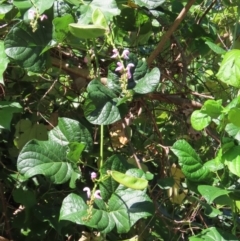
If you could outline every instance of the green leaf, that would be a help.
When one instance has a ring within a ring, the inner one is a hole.
[[[38,12],[39,10],[39,14],[40,14],[44,13],[47,9],[51,8],[54,2],[54,0],[33,0],[30,2],[32,2],[34,7],[37,8]]]
[[[166,1],[164,0],[135,0],[135,2],[134,0],[135,4],[139,5],[139,6],[148,8],[149,9],[154,9],[161,5]]]
[[[225,54],[219,70],[217,74],[218,79],[225,83],[238,88],[240,87],[240,50],[234,49]]]
[[[18,12],[14,6],[9,4],[0,4],[0,20],[6,20],[4,21],[8,20],[6,21],[12,20],[17,13]]]
[[[199,131],[203,129],[209,125],[211,121],[211,117],[206,113],[201,111],[202,110],[196,110],[192,113],[191,118],[191,122],[192,126],[194,129]]]
[[[108,28],[108,25],[105,17],[101,11],[97,8],[93,11],[92,17],[92,21],[94,25],[100,26],[106,29]]]
[[[233,124],[238,127],[240,127],[240,120],[239,122],[240,118],[240,108],[235,107],[235,108],[230,109],[228,113],[228,120]]]
[[[118,107],[117,106],[117,97],[113,92],[103,85],[101,83],[99,80],[94,80],[92,81],[91,81],[87,88],[88,94],[87,99],[84,104],[84,114],[88,121],[93,124],[102,125],[107,125],[115,122],[122,118]]]
[[[60,43],[62,43],[66,38],[69,32],[68,27],[69,24],[74,22],[74,19],[72,15],[71,14],[67,14],[62,17],[58,17],[54,18],[52,22],[53,24],[53,39]]]
[[[231,136],[235,139],[239,141],[240,141],[240,127],[237,126],[231,123],[228,123],[225,128],[225,131]]]
[[[70,178],[72,174],[72,168],[70,163],[66,162],[66,152],[67,148],[62,146],[56,142],[51,140],[47,141],[42,141],[32,140],[26,144],[21,151],[18,157],[17,164],[18,171],[23,175],[28,178],[30,178],[36,175],[43,175],[50,179],[54,184],[59,184],[67,182]]]
[[[201,160],[192,147],[184,140],[177,140],[179,141],[175,142],[171,149],[173,152],[178,158],[181,169],[185,176],[185,177],[191,181],[197,182],[206,181],[206,182],[211,180],[210,177],[210,173],[208,169],[203,165]]]
[[[228,167],[230,172],[238,176],[239,178],[240,176],[240,155],[238,156],[234,159],[230,160],[226,160],[225,163]]]
[[[33,206],[37,203],[36,195],[33,191],[29,190],[24,190],[21,188],[17,188],[19,189],[14,189],[12,194],[13,194],[14,201],[23,205],[29,208]]]
[[[5,101],[0,101],[0,117],[1,115],[0,122],[0,129],[5,129],[10,130],[10,126],[12,118],[14,113],[18,113],[22,112],[22,107],[19,103],[15,102]]]
[[[205,113],[211,117],[212,118],[218,118],[219,116],[222,112],[224,108],[223,108],[221,104],[222,104],[222,101],[220,100],[214,101],[216,100],[207,100],[204,104],[202,108],[201,107],[201,112]]]
[[[14,142],[17,148],[21,150],[24,145],[29,141],[33,139],[41,140],[43,140],[41,141],[48,140],[48,133],[47,129],[45,125],[36,123],[34,125],[30,120],[26,120],[22,119],[16,124],[15,129],[16,129],[15,133],[15,137]]]
[[[89,151],[91,150],[93,145],[93,141],[90,133],[86,127],[84,126],[79,122],[78,121],[67,118],[59,118],[58,121],[58,126],[53,129],[49,132],[49,139],[63,146],[65,146],[69,144],[70,143],[75,143],[73,142],[82,143],[86,145],[85,151]]]
[[[32,4],[29,0],[15,0],[13,1],[13,5],[15,5],[20,11],[25,10],[31,8]]]
[[[139,79],[136,85],[133,90],[137,93],[142,94],[146,94],[154,91],[157,87],[159,83],[160,79],[160,72],[158,68],[155,68],[150,71],[152,72],[147,73],[143,78]]]
[[[42,54],[41,53],[44,48],[50,40],[51,29],[47,28],[45,26],[39,25],[37,30],[33,33],[30,25],[24,22],[20,22],[12,27],[6,37],[4,41],[5,47],[5,54],[12,59],[25,69],[32,72],[42,72],[47,67],[49,59],[49,54],[46,52]]]
[[[126,158],[118,154],[115,154],[107,159],[100,170],[101,176],[102,177],[105,175],[107,175],[107,171],[110,170],[114,170],[124,172],[126,172],[128,164]],[[101,195],[104,201],[107,201],[111,196],[117,188],[119,185],[119,183],[115,181],[112,177],[110,177],[105,180],[99,183],[100,191],[101,191]]]
[[[189,238],[189,241],[238,241],[238,238],[232,234],[222,230],[218,228],[212,227],[210,228],[204,229],[200,234],[193,236]]]
[[[80,157],[82,153],[85,148],[85,144],[76,142],[70,142],[68,146],[70,150],[69,151],[67,154],[67,158],[71,161],[75,163],[79,162]]]
[[[6,55],[5,53],[4,42],[2,41],[0,41],[0,84],[4,85],[3,73],[4,73],[8,65],[9,61],[9,60]]]
[[[108,171],[108,174],[111,175],[112,178],[119,183],[129,188],[131,188],[137,190],[142,190],[146,188],[148,184],[148,181],[144,179],[140,178],[138,178],[125,174],[121,173],[117,171]]]
[[[230,191],[225,190],[217,187],[206,185],[199,185],[198,188],[198,190],[202,196],[206,199],[207,203],[211,204],[214,200],[215,199],[220,196],[228,194]]]
[[[85,25],[76,23],[73,23],[69,24],[69,31],[76,37],[84,39],[90,39],[99,37],[104,35],[106,31],[106,30],[104,27],[96,25]]]
[[[80,10],[81,14],[80,19],[77,21],[81,24],[89,24],[92,20],[92,15],[95,10],[98,9],[102,12],[108,22],[109,21],[113,18],[112,17],[120,14],[120,9],[118,8],[115,0],[101,1],[97,0],[93,0],[90,4],[82,5],[80,6]]]
[[[216,44],[212,42],[208,41],[206,41],[205,44],[207,44],[212,51],[218,54],[225,54],[226,52],[227,51],[223,49]]]

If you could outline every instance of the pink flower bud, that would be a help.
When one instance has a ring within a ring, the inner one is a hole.
[[[124,67],[124,66],[121,62],[117,62],[118,67],[114,70],[117,71],[121,73],[123,71]]]
[[[118,49],[114,49],[112,50],[113,54],[111,57],[112,58],[117,58],[119,54],[119,53]]]
[[[102,197],[100,195],[100,190],[96,190],[94,194],[94,197],[97,199],[102,199]]]
[[[92,181],[96,179],[97,177],[97,173],[96,172],[92,172],[91,175],[91,179]]]
[[[129,59],[128,54],[129,56],[129,52],[130,53],[128,49],[125,49],[122,54],[121,57],[125,59]]]
[[[128,79],[132,79],[130,78],[132,77],[130,69],[135,66],[133,65],[135,64],[129,63],[127,66],[126,71],[127,69],[127,75]]]
[[[43,21],[44,19],[48,19],[47,15],[44,14],[40,16],[40,20]]]
[[[91,191],[89,187],[84,187],[83,191],[87,192],[87,196],[89,199],[91,195]]]

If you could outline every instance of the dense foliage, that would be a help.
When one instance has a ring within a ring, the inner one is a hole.
[[[238,0],[191,0],[187,1],[171,0],[91,0],[0,0],[0,240],[35,241],[52,240],[91,241],[143,241],[164,240],[171,241],[188,240],[192,241],[239,240],[240,236],[240,95],[240,4]]]

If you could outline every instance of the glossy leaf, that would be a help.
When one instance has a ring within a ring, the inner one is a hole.
[[[4,73],[8,65],[9,61],[9,60],[6,55],[4,51],[5,50],[4,46],[4,42],[2,41],[0,41],[0,84],[4,85],[3,73]]]
[[[201,107],[201,111],[205,113],[211,117],[212,118],[218,118],[218,117],[222,112],[223,111],[222,102],[221,100],[216,101],[214,100],[207,100],[204,104],[202,108]]]
[[[17,113],[22,112],[22,107],[19,103],[15,102],[4,101],[0,101],[0,117],[1,115],[0,122],[0,129],[5,129],[10,130],[11,121],[14,113]]]
[[[86,146],[85,150],[88,151],[92,150],[93,141],[90,133],[86,127],[84,126],[79,122],[78,121],[67,118],[59,118],[58,121],[58,126],[53,129],[49,132],[49,139],[61,145],[65,146],[72,142],[76,142],[85,144]]]
[[[234,49],[225,54],[219,70],[217,74],[218,79],[225,83],[235,87],[240,87],[240,57],[239,59],[240,54],[240,50]]]
[[[66,161],[66,151],[67,149],[55,142],[51,140],[47,141],[42,141],[32,140],[26,144],[21,151],[18,157],[17,166],[19,173],[23,175],[28,178],[41,174],[50,179],[53,183],[58,184],[64,183],[68,181],[72,174],[72,169],[71,164]]]
[[[108,174],[110,174],[113,179],[119,183],[129,188],[131,188],[137,190],[142,190],[146,188],[148,184],[148,181],[144,179],[140,178],[138,178],[128,175],[121,173],[117,171],[109,171]]]
[[[211,50],[217,54],[225,54],[226,52],[227,51],[223,49],[218,45],[212,42],[208,41],[204,42],[208,45]]]
[[[204,166],[200,158],[196,153],[192,147],[184,140],[177,140],[179,141],[175,142],[171,149],[173,152],[178,158],[181,169],[187,179],[188,179],[195,182],[199,182],[203,181],[206,182],[211,180],[210,177],[210,173],[208,169]]]
[[[210,228],[204,229],[200,234],[193,236],[189,238],[189,241],[200,241],[204,240],[209,241],[217,241],[215,240],[222,241],[237,241],[238,239],[237,237],[230,233],[222,230],[218,228],[212,227]]]
[[[240,176],[240,155],[239,155],[234,159],[230,160],[226,160],[225,163],[228,167],[230,172],[238,176],[239,178]]]
[[[5,54],[12,59],[25,69],[32,72],[41,72],[48,66],[49,56],[47,52],[41,54],[44,48],[50,40],[50,34],[48,37],[48,34],[51,29],[47,29],[43,26],[38,26],[38,28],[33,34],[31,26],[24,22],[21,22],[13,26],[6,37],[4,41],[5,47]]]
[[[69,150],[67,154],[67,158],[71,161],[75,163],[79,162],[80,158],[80,157],[82,153],[85,148],[85,144],[76,142],[70,142],[68,146],[69,148]]]
[[[164,0],[135,0],[135,4],[139,5],[139,6],[148,8],[149,9],[154,9],[161,5],[166,1]]]
[[[53,39],[59,42],[60,43],[64,41],[69,33],[68,26],[69,24],[74,22],[74,19],[72,15],[71,14],[67,14],[62,17],[58,17],[54,18],[52,24],[53,22]]]
[[[229,191],[216,187],[207,185],[199,185],[198,188],[198,190],[202,196],[206,199],[207,203],[211,204],[214,200],[215,199],[220,196],[225,195],[229,193]]]
[[[33,6],[38,9],[39,13],[40,14],[44,13],[47,9],[51,8],[54,2],[54,0],[32,0]]]
[[[87,88],[88,94],[87,100],[85,101],[84,108],[84,113],[88,121],[93,124],[102,125],[107,125],[115,122],[122,118],[121,117],[121,116],[119,108],[117,106],[117,96],[110,90],[107,87],[103,86],[99,80],[93,80],[88,86]]]
[[[227,133],[235,139],[239,141],[240,141],[240,127],[233,125],[235,124],[230,123],[226,125],[225,130]]]
[[[15,129],[16,129],[15,133],[15,137],[14,142],[17,148],[21,150],[26,143],[31,140],[34,139],[45,141],[48,140],[48,132],[46,126],[42,124],[34,123],[34,124],[29,120],[22,119],[16,124]]]
[[[201,111],[202,110],[196,110],[192,113],[191,118],[191,124],[194,129],[199,131],[203,129],[209,125],[211,121],[211,117],[206,113]]]
[[[228,113],[228,120],[233,124],[238,127],[240,127],[240,108],[235,107],[235,108],[230,109]]]
[[[142,94],[146,94],[154,91],[157,87],[159,83],[160,79],[160,72],[158,68],[155,68],[150,71],[152,72],[147,73],[143,78],[139,79],[136,85],[133,90],[137,93]]]

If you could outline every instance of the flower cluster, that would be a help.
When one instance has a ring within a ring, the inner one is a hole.
[[[84,187],[83,191],[87,192],[87,197],[90,198],[91,196],[91,191],[89,187]],[[98,199],[102,199],[100,195],[100,190],[96,190],[94,193],[94,198]],[[97,179],[97,174],[96,172],[92,172],[91,175],[91,180],[94,181],[95,181],[96,177]]]
[[[31,20],[36,18],[38,14],[37,13],[37,12],[31,9],[28,11],[28,18],[31,19]],[[39,18],[42,22],[44,19],[48,19],[47,15],[43,14],[39,16]]]
[[[118,63],[117,61],[117,68],[114,70],[120,73],[124,73],[124,71],[127,75],[127,78],[130,79],[131,79],[132,75],[131,76],[131,71],[130,71],[133,66],[134,68],[134,64],[133,63],[129,63],[126,68],[124,67],[123,63],[119,61]],[[130,52],[127,49],[123,50],[121,57],[120,54],[119,56],[119,51],[117,49],[113,49],[113,56],[112,54],[111,58],[117,58],[122,57],[121,58],[125,59],[129,59],[129,56],[128,56]]]

